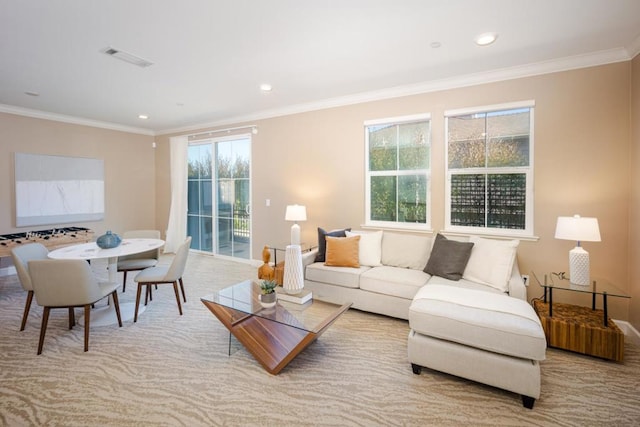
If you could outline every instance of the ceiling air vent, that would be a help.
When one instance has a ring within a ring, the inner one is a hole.
[[[108,55],[121,60],[143,68],[144,68],[154,64],[149,61],[132,54],[112,47],[108,47],[101,51]]]

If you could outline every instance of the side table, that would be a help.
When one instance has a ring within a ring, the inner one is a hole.
[[[572,284],[569,278],[560,273],[545,274],[542,282],[533,271],[531,276],[544,290],[543,300],[535,300],[533,306],[541,322],[549,346],[616,361],[621,362],[624,356],[624,334],[607,313],[607,297],[631,298],[630,296],[615,287],[605,280],[594,280],[592,285],[586,286]],[[584,307],[571,304],[553,303],[553,290],[587,293],[592,294],[592,308]],[[596,309],[596,299],[599,294],[602,298],[602,309]]]

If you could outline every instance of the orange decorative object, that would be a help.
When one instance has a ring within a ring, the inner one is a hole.
[[[274,268],[269,265],[271,254],[269,247],[265,245],[262,252],[262,257],[264,264],[258,268],[258,279],[270,280],[274,280]]]

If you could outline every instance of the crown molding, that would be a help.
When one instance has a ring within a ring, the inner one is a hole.
[[[228,125],[272,118],[362,103],[452,89],[547,74],[632,60],[640,51],[640,36],[629,47],[612,49],[585,54],[483,72],[401,86],[312,102],[293,105],[281,108],[259,111],[245,115],[231,117],[216,121],[200,123],[183,127],[155,131],[146,129],[64,115],[0,104],[0,112],[87,126],[152,136],[161,135],[178,134]]]
[[[145,135],[153,136],[156,134],[152,130],[127,126],[118,124],[93,120],[77,117],[64,115],[37,110],[13,106],[4,104],[0,104],[0,112],[41,119],[93,127]]]
[[[626,49],[630,58],[632,59],[636,57],[640,52],[640,34]]]
[[[619,48],[545,61],[466,75],[379,90],[295,105],[282,108],[261,111],[246,115],[238,116],[218,121],[202,123],[185,127],[161,130],[156,133],[162,135],[187,132],[244,122],[260,120],[361,103],[452,89],[559,72],[626,61],[631,59],[627,49]]]

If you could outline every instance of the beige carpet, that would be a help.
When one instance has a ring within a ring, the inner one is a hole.
[[[304,425],[341,426],[402,425],[474,425],[625,426],[640,425],[640,349],[627,343],[624,365],[551,349],[542,365],[542,395],[532,411],[524,408],[518,395],[429,370],[414,376],[406,357],[407,322],[350,309],[328,331],[275,377],[267,373],[237,342],[232,342],[232,356],[228,356],[229,333],[200,302],[200,297],[242,279],[256,277],[255,267],[192,253],[185,278],[187,297],[183,316],[179,316],[172,288],[164,286],[154,293],[154,299],[136,323],[126,322],[123,327],[93,327],[91,333],[89,353],[82,352],[83,328],[68,331],[66,310],[53,310],[42,355],[36,356],[42,309],[34,305],[25,331],[18,330],[26,296],[15,276],[0,278],[0,424],[4,426],[227,426],[242,425],[271,426]],[[120,302],[131,301],[136,295],[132,280]],[[93,263],[97,272],[104,275],[104,265]]]

